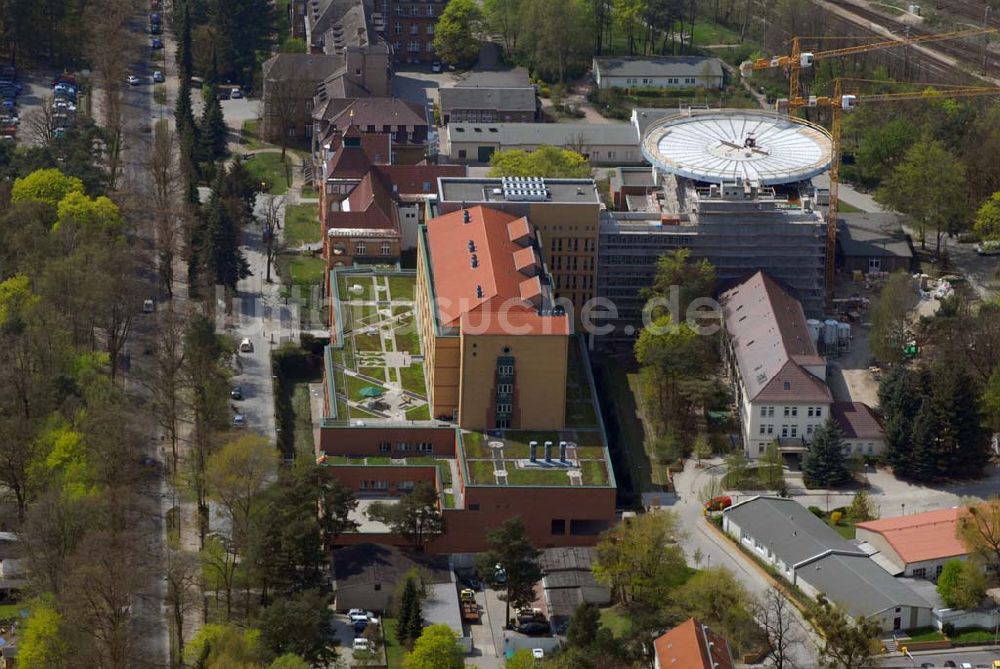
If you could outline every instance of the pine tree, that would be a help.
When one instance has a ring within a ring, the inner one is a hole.
[[[217,285],[221,285],[232,290],[238,281],[250,275],[249,265],[240,248],[240,229],[239,222],[235,220],[226,201],[220,194],[225,176],[224,170],[220,170],[213,186],[213,193],[204,210],[203,246],[201,250],[202,263],[207,273]]]
[[[209,86],[199,130],[200,138],[200,157],[205,161],[213,162],[224,158],[227,152],[228,136],[228,130],[217,93],[214,86]]]
[[[422,632],[422,611],[420,599],[416,585],[412,577],[408,577],[402,592],[398,618],[397,635],[400,642],[409,649]]]
[[[191,29],[191,19],[188,4],[185,0],[181,8],[180,29],[178,42],[177,60],[179,71],[179,76],[182,86],[187,85],[189,88],[191,78],[193,74],[192,40]]]
[[[811,487],[834,487],[849,482],[851,476],[843,449],[844,445],[841,431],[838,425],[831,417],[821,426],[816,430],[810,443],[808,451],[803,458],[802,469],[806,484]]]
[[[914,371],[907,367],[897,366],[886,373],[879,386],[879,402],[886,429],[886,443],[885,456],[898,477],[910,477],[914,463],[911,458],[913,450],[912,435],[916,416],[921,407],[928,383],[927,376],[924,372]]]

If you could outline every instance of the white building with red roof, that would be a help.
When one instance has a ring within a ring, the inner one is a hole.
[[[960,508],[956,507],[864,522],[856,523],[856,538],[870,545],[877,552],[872,555],[878,564],[895,576],[899,575],[936,580],[946,562],[953,559],[968,559],[968,550],[957,536]]]

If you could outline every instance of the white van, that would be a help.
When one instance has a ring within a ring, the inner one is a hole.
[[[251,353],[254,349],[253,344],[249,338],[243,338],[239,346],[239,351],[243,353]]]
[[[353,639],[352,648],[352,652],[371,652],[372,649],[370,640],[365,638],[358,637]]]

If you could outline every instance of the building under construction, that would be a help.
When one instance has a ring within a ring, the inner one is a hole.
[[[831,136],[821,127],[793,117],[755,110],[691,110],[671,113],[645,127],[641,151],[653,167],[649,170],[620,170],[612,186],[619,211],[607,212],[600,225],[598,293],[616,302],[621,326],[641,319],[640,289],[652,285],[658,257],[677,248],[690,248],[693,256],[713,263],[722,288],[762,269],[792,289],[809,316],[822,315],[825,295],[825,225],[810,179],[829,169],[832,153]]]

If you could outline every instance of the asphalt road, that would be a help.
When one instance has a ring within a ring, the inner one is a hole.
[[[889,668],[906,668],[923,667],[929,665],[926,669],[941,669],[949,661],[953,662],[952,667],[962,667],[962,663],[968,663],[979,669],[987,669],[991,667],[993,660],[1000,659],[1000,649],[992,652],[979,650],[965,651],[954,649],[948,651],[920,653],[914,654],[912,658],[900,657],[886,658],[879,666]]]
[[[164,605],[165,585],[162,568],[165,551],[165,516],[170,499],[164,478],[159,474],[146,480],[140,488],[144,527],[138,528],[146,538],[146,549],[151,565],[149,578],[133,602],[132,630],[139,666],[151,668],[169,667],[170,643]],[[124,93],[124,112],[122,178],[140,202],[152,200],[153,186],[148,164],[152,141],[152,124],[163,112],[152,100],[151,72],[161,67],[150,62],[152,56],[148,36],[142,35],[140,57],[130,71],[140,77],[141,85],[127,87]],[[126,381],[126,389],[140,409],[134,417],[144,433],[150,436],[140,456],[163,464],[164,455],[155,420],[149,408],[149,391],[141,382],[152,363],[152,358],[144,353],[154,346],[157,334],[154,315],[139,314],[136,319],[132,335],[125,349],[130,353],[131,365]],[[145,258],[151,258],[155,242],[155,230],[151,216],[140,210],[134,212],[136,232],[132,247]],[[156,296],[157,274],[151,262],[141,263],[140,278],[146,285],[149,296]],[[142,34],[146,24],[146,15],[141,15],[133,23],[133,30]],[[162,473],[162,465],[155,470]]]

